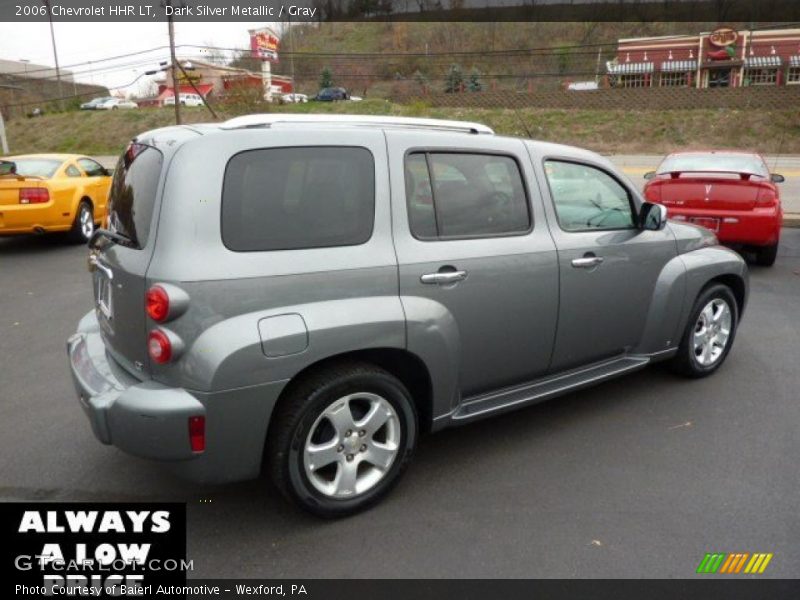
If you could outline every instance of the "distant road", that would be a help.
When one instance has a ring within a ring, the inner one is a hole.
[[[800,156],[784,155],[780,156],[766,156],[765,158],[771,171],[782,174],[786,177],[786,181],[780,185],[782,201],[785,213],[800,213]],[[654,170],[664,156],[658,155],[610,155],[609,158],[631,178],[641,189],[646,181],[642,177],[646,172]],[[111,156],[98,156],[97,159],[105,166],[111,168],[116,164],[117,157]]]

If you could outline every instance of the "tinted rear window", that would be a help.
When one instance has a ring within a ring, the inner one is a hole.
[[[227,247],[235,251],[264,251],[356,245],[364,243],[371,237],[374,222],[375,192],[374,158],[367,149],[354,147],[297,147],[246,151],[233,157],[226,168],[222,199],[222,238]]]
[[[711,173],[721,171],[743,172],[768,177],[769,173],[763,161],[758,156],[743,154],[688,154],[668,156],[659,167],[658,173],[683,172],[696,172]]]
[[[155,204],[157,187],[164,157],[159,150],[149,146],[131,145],[119,160],[114,173],[108,203],[110,229],[131,239],[134,247],[141,248],[146,245],[150,229],[153,211]]]
[[[52,177],[63,161],[50,159],[40,159],[32,158],[30,159],[11,159],[16,165],[16,174],[22,176],[27,176],[47,178]]]

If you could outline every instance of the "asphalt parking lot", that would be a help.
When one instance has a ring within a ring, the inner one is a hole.
[[[184,501],[188,503],[188,548],[195,567],[194,577],[579,577],[691,577],[706,552],[771,552],[775,555],[763,577],[797,577],[800,563],[800,433],[800,229],[784,229],[780,256],[774,268],[751,267],[751,300],[731,355],[716,376],[700,381],[681,380],[659,367],[511,414],[424,438],[408,474],[387,500],[369,512],[342,521],[321,521],[289,507],[263,480],[222,487],[196,486],[174,479],[151,464],[97,443],[74,397],[63,343],[92,303],[85,247],[68,245],[57,237],[0,238],[0,500],[135,501]]]

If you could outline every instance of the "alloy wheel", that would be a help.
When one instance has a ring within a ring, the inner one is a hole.
[[[393,406],[383,397],[373,393],[362,392],[347,395],[336,400],[323,411],[313,424],[306,439],[303,454],[303,464],[306,476],[315,489],[326,496],[340,499],[353,497],[369,490],[379,483],[390,469],[398,454],[401,440],[401,430],[398,416]]]
[[[92,212],[85,204],[81,209],[79,220],[81,233],[86,240],[90,239],[94,230],[94,225]]]
[[[695,324],[692,339],[692,346],[695,359],[701,367],[709,367],[714,365],[723,355],[731,335],[732,314],[730,306],[724,299],[714,298],[708,302],[701,311]]]

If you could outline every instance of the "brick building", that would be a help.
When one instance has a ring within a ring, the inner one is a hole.
[[[615,59],[607,63],[606,83],[611,87],[630,88],[655,87],[694,87],[698,88],[800,85],[800,29],[764,30],[756,31],[738,30],[728,27],[720,27],[713,31],[693,36],[670,36],[623,39],[619,40]]]

